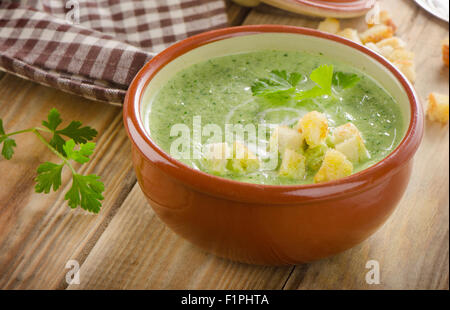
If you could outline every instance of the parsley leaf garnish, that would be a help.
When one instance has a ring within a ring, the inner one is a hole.
[[[252,92],[254,96],[266,96],[283,94],[293,92],[296,90],[296,87],[302,78],[301,74],[296,72],[289,74],[284,70],[280,71],[278,70],[274,70],[270,72],[270,77],[266,78],[258,79],[251,87]]]
[[[333,78],[333,65],[322,65],[312,71],[309,77],[316,85],[312,88],[308,90],[301,92],[296,95],[296,99],[302,100],[309,98],[313,98],[332,94],[332,87],[331,89]]]
[[[295,92],[295,99],[300,100],[315,98],[325,96],[334,96],[333,90],[338,91],[353,87],[360,81],[360,77],[356,74],[352,73],[347,73],[338,71],[334,73],[334,69],[333,65],[321,65],[312,71],[308,78],[315,84],[312,88],[302,91],[298,91],[296,88],[298,84],[303,77],[301,74],[296,72],[288,74],[285,70],[281,71],[275,70],[271,72],[269,78],[258,79],[251,87],[254,96],[269,96],[281,94],[290,94]]]
[[[47,119],[41,123],[45,128],[35,127],[6,134],[3,127],[3,122],[0,118],[0,144],[3,143],[2,154],[4,158],[9,160],[13,155],[16,144],[14,140],[8,137],[18,134],[28,132],[32,132],[54,153],[64,162],[59,164],[50,162],[46,162],[39,165],[37,172],[35,190],[38,193],[48,193],[52,190],[57,191],[60,187],[62,183],[62,171],[65,166],[69,168],[72,173],[72,185],[65,195],[65,198],[72,209],[78,206],[90,212],[98,213],[103,199],[104,184],[100,181],[100,177],[94,174],[86,175],[78,174],[73,167],[71,163],[72,160],[82,164],[87,163],[94,151],[96,144],[88,141],[93,139],[97,135],[97,131],[89,126],[81,127],[81,122],[77,121],[73,121],[65,128],[58,130],[57,128],[62,122],[60,114],[56,109],[52,109],[49,113]],[[49,142],[43,137],[42,132],[46,132],[52,134],[52,138]],[[65,142],[63,136],[72,138]],[[78,148],[75,146],[79,144]]]
[[[62,119],[60,117],[60,113],[56,109],[52,109],[48,115],[48,120],[42,122],[42,125],[49,129],[53,134],[50,144],[61,153],[65,154],[63,147],[65,140],[60,136],[62,135],[68,137],[72,139],[77,143],[85,143],[93,139],[97,135],[97,131],[89,126],[81,127],[82,123],[78,121],[73,121],[66,127],[57,131],[57,127],[62,123]]]
[[[334,86],[340,89],[345,89],[350,88],[354,86],[360,81],[360,77],[357,74],[351,73],[338,72],[340,71],[333,73],[333,86]]]

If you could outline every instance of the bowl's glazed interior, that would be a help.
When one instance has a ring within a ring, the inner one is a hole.
[[[178,72],[196,63],[205,61],[212,58],[241,53],[264,50],[302,51],[314,54],[321,54],[327,57],[350,65],[369,75],[381,85],[396,101],[400,105],[404,121],[405,127],[402,133],[403,136],[410,121],[411,113],[409,99],[403,87],[393,73],[374,59],[369,57],[365,53],[351,47],[325,39],[306,35],[283,33],[266,33],[262,34],[249,34],[230,38],[206,44],[190,51],[176,58],[166,65],[155,75],[147,86],[139,108],[140,114],[140,119],[148,134],[150,131],[148,121],[149,119],[148,114],[151,110],[150,105],[160,88]]]

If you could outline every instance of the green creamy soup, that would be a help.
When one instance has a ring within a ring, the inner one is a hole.
[[[165,151],[169,153],[173,142],[181,137],[171,135],[171,128],[177,124],[186,124],[191,130],[192,139],[194,117],[201,116],[201,125],[216,124],[225,132],[225,124],[251,124],[255,126],[273,124],[295,126],[299,118],[311,111],[321,112],[327,117],[330,130],[351,121],[361,133],[370,156],[368,160],[353,165],[353,174],[378,162],[388,155],[400,142],[404,133],[403,118],[399,107],[389,93],[370,77],[350,66],[327,58],[321,55],[315,55],[303,52],[267,50],[219,57],[193,65],[179,72],[165,84],[147,106],[147,127],[153,140]],[[298,91],[310,89],[315,85],[308,77],[312,71],[322,65],[332,65],[335,71],[356,74],[359,78],[357,84],[350,88],[334,92],[335,96],[326,96],[301,100],[288,95],[273,99],[255,96],[252,92],[252,85],[259,79],[268,78],[272,70],[301,73],[302,77],[297,86]],[[238,173],[228,172],[220,176],[243,182],[277,185],[300,184],[313,183],[314,171],[309,171],[305,177],[300,179],[280,177],[277,170],[269,171],[261,169],[248,173]],[[178,159],[193,168],[208,172],[202,164],[202,159]],[[249,149],[260,154],[265,152],[264,147],[252,145],[248,145]],[[201,136],[201,144],[208,143],[209,136]],[[268,145],[270,131],[261,139]],[[192,149],[202,147],[195,144]]]

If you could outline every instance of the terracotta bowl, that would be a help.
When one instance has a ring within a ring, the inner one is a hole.
[[[132,143],[133,162],[140,187],[158,216],[174,231],[194,244],[217,255],[242,262],[274,265],[295,264],[315,260],[341,252],[365,240],[383,224],[394,210],[405,190],[410,178],[414,155],[421,141],[423,130],[423,113],[414,90],[405,77],[383,57],[362,46],[340,37],[309,29],[288,26],[270,25],[258,25],[223,29],[200,34],[177,43],[156,56],[140,70],[129,88],[124,105],[124,123]],[[200,172],[172,158],[152,141],[145,124],[146,116],[143,109],[163,85],[177,72],[195,63],[219,56],[266,49],[297,50],[318,53],[348,63],[372,76],[393,96],[400,106],[405,120],[404,137],[399,146],[383,160],[367,169],[337,181],[319,184],[291,186],[276,186],[242,183]]]

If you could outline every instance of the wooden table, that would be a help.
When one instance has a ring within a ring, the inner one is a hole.
[[[100,174],[106,186],[105,198],[101,212],[96,216],[80,210],[71,210],[63,199],[63,194],[70,184],[69,175],[64,174],[62,190],[48,195],[34,193],[35,170],[40,162],[56,159],[32,134],[17,136],[17,153],[11,161],[0,160],[0,288],[19,289],[353,289],[449,289],[449,144],[448,127],[427,122],[424,140],[415,159],[416,163],[409,188],[396,211],[382,228],[364,243],[339,255],[309,264],[287,267],[272,267],[245,265],[222,259],[201,251],[173,233],[156,217],[140,190],[131,164],[130,145],[122,124],[122,112],[120,108],[80,98],[9,75],[0,73],[0,115],[9,131],[38,125],[52,107],[56,107],[66,119],[78,119],[100,131],[97,139],[98,147],[90,163],[83,167],[83,172]],[[441,64],[440,40],[448,35],[448,25],[434,18],[420,9],[411,1],[383,1],[385,8],[390,9],[399,28],[398,33],[416,54],[418,77],[415,87],[423,100],[430,91],[448,93],[449,73]],[[319,21],[294,15],[263,5],[255,9],[247,9],[230,4],[227,8],[231,25],[269,23],[316,27]],[[365,282],[367,260],[376,260],[380,263],[381,284],[371,286]],[[65,278],[67,273],[66,264],[71,259],[80,263],[80,284],[67,285]],[[365,21],[361,18],[344,22],[345,26],[362,27]]]

